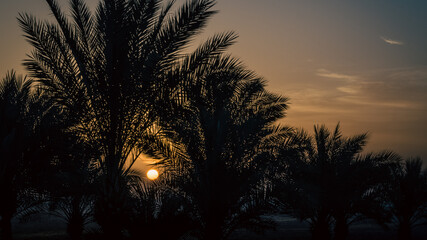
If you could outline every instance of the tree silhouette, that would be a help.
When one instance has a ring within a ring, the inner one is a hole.
[[[70,129],[91,145],[100,149],[101,157],[98,161],[104,183],[98,194],[96,209],[96,217],[107,236],[119,238],[126,219],[126,213],[129,209],[129,186],[126,180],[132,165],[147,145],[146,141],[152,133],[152,127],[156,124],[158,111],[163,111],[162,90],[169,87],[162,76],[173,67],[181,52],[193,37],[205,26],[208,19],[214,12],[210,10],[215,2],[211,0],[191,0],[179,7],[175,14],[170,14],[175,1],[164,4],[160,0],[142,1],[118,0],[107,0],[101,1],[94,16],[82,0],[71,0],[71,20],[61,11],[56,1],[46,0],[55,18],[56,23],[42,22],[27,14],[20,14],[19,22],[34,50],[25,64],[32,77],[41,82],[51,94],[57,102],[63,105],[67,115],[73,117],[71,121],[79,123]]]
[[[311,225],[313,239],[330,239],[332,226],[334,226],[334,239],[345,239],[348,234],[348,226],[359,218],[365,205],[366,197],[371,190],[387,180],[388,165],[395,163],[399,158],[394,154],[390,152],[375,154],[369,154],[364,156],[360,154],[366,143],[367,134],[362,134],[347,138],[342,136],[339,124],[332,133],[324,126],[315,126],[314,135],[311,139],[304,132],[300,133],[299,148],[294,149],[291,155],[287,145],[282,151],[281,157],[285,162],[284,171],[285,175],[281,181],[285,185],[279,187],[280,197],[291,210],[291,214],[303,220],[308,220]]]
[[[11,239],[11,229],[10,220],[15,213],[19,205],[18,196],[27,188],[31,186],[35,186],[44,181],[42,168],[46,170],[49,165],[49,157],[52,153],[52,148],[49,146],[51,141],[49,134],[57,129],[58,119],[52,117],[57,110],[42,91],[36,87],[32,89],[32,80],[18,76],[13,72],[9,72],[0,84],[0,157],[0,190],[2,194],[0,201],[1,231],[2,239]]]
[[[100,186],[97,179],[98,175],[98,170],[94,165],[94,160],[100,155],[95,149],[90,149],[87,145],[72,134],[68,133],[63,133],[61,139],[56,139],[61,141],[55,155],[56,161],[53,167],[54,172],[48,175],[49,182],[44,186],[40,187],[47,192],[47,204],[41,205],[49,208],[43,210],[49,214],[54,215],[65,220],[67,224],[67,232],[72,239],[82,239],[83,232],[87,224],[93,221],[94,198],[96,193],[96,188]]]
[[[31,98],[30,91],[31,81],[21,77],[17,77],[15,73],[11,72],[2,81],[0,87],[0,112],[1,130],[0,134],[1,140],[0,153],[1,157],[0,166],[0,190],[2,194],[0,205],[0,226],[1,230],[0,234],[2,239],[12,239],[10,221],[17,208],[17,196],[18,188],[17,176],[20,171],[20,167],[24,150],[24,146],[21,145],[26,133],[25,130],[25,122],[26,109]]]
[[[349,159],[344,158],[335,164],[335,174],[333,187],[336,193],[331,197],[332,205],[332,215],[335,221],[334,232],[334,239],[339,240],[347,239],[349,225],[361,220],[370,215],[364,215],[366,208],[373,209],[378,208],[371,203],[374,191],[376,189],[389,180],[389,169],[400,161],[400,157],[391,152],[383,152],[381,153],[355,156]]]
[[[166,143],[170,150],[159,163],[170,176],[172,185],[184,193],[193,206],[198,220],[201,224],[201,238],[206,239],[226,239],[231,232],[238,227],[256,225],[261,223],[260,217],[262,194],[257,194],[264,178],[264,171],[273,157],[271,146],[275,140],[288,133],[288,128],[274,126],[275,121],[284,116],[284,111],[287,107],[287,99],[270,93],[265,90],[263,80],[256,77],[254,73],[245,69],[237,59],[219,54],[209,57],[202,61],[194,59],[203,59],[204,49],[211,48],[212,43],[217,42],[214,38],[203,45],[187,58],[182,61],[182,66],[167,78],[186,78],[171,99],[174,112],[165,117],[174,121],[164,121],[162,127],[169,129],[168,139],[173,143]],[[197,66],[194,62],[200,62]]]
[[[426,224],[427,208],[427,172],[422,170],[422,160],[419,158],[405,160],[403,166],[394,169],[391,181],[386,189],[382,189],[386,194],[386,198],[388,201],[385,207],[385,211],[391,216],[391,223],[396,226],[399,240],[409,240],[413,238],[411,232],[413,228],[421,225]]]
[[[195,223],[192,221],[190,207],[182,195],[168,187],[167,182],[162,177],[163,173],[159,178],[153,181],[141,180],[134,183],[132,187],[133,197],[133,207],[134,211],[128,227],[131,239],[153,238],[164,239],[180,239],[183,235],[194,227]]]

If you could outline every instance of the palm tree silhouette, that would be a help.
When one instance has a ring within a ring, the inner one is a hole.
[[[1,123],[0,140],[1,140],[0,151],[1,159],[0,164],[0,190],[2,194],[0,205],[0,233],[2,239],[12,239],[10,222],[17,208],[17,201],[18,183],[16,178],[20,171],[22,157],[19,156],[24,152],[24,148],[20,143],[25,137],[25,125],[24,121],[26,112],[30,98],[30,89],[31,81],[25,78],[17,77],[15,73],[11,71],[3,80],[0,85],[0,119]]]
[[[65,132],[61,137],[56,139],[58,146],[55,152],[56,163],[51,167],[54,171],[47,176],[49,181],[46,185],[40,186],[47,196],[46,203],[42,205],[43,210],[49,214],[54,215],[65,220],[67,224],[67,232],[72,239],[82,239],[83,233],[86,225],[93,221],[94,197],[96,193],[96,188],[100,186],[97,180],[98,170],[94,165],[94,159],[99,157],[98,151],[92,149],[72,134]]]
[[[72,129],[76,134],[90,144],[99,148],[102,156],[98,161],[104,183],[98,194],[96,209],[96,217],[107,236],[119,238],[126,219],[126,213],[129,209],[128,202],[130,189],[126,180],[132,166],[147,144],[152,128],[156,123],[159,112],[164,111],[162,98],[165,94],[163,90],[169,88],[172,83],[164,78],[180,58],[180,54],[194,36],[205,26],[207,21],[214,11],[210,10],[215,2],[211,0],[191,0],[179,7],[175,14],[171,13],[175,0],[164,4],[159,0],[146,1],[108,0],[101,1],[94,16],[82,0],[71,0],[71,20],[61,11],[56,1],[46,0],[56,20],[56,24],[39,21],[29,14],[21,14],[18,20],[34,50],[25,64],[31,75],[43,84],[57,102],[63,105],[64,109],[73,122],[79,122]]]
[[[172,185],[184,194],[194,207],[195,213],[201,225],[201,238],[206,239],[226,239],[235,228],[261,223],[259,218],[262,194],[257,195],[268,161],[273,159],[271,144],[283,134],[288,133],[289,128],[274,126],[275,121],[284,116],[284,111],[287,107],[287,99],[270,93],[265,90],[263,80],[255,76],[253,72],[245,69],[237,59],[219,54],[207,58],[196,65],[194,59],[203,59],[203,49],[211,48],[212,43],[217,41],[212,39],[183,61],[182,67],[177,69],[172,78],[187,78],[176,92],[171,101],[174,106],[170,116],[162,116],[174,121],[164,121],[162,127],[169,130],[167,137],[170,141],[164,145],[171,151],[165,152],[165,158],[159,161],[159,165],[164,167],[166,174],[170,175]]]
[[[32,89],[33,81],[29,79],[18,76],[13,71],[8,73],[0,84],[0,175],[0,191],[3,195],[0,199],[0,226],[2,239],[11,239],[11,225],[10,221],[20,204],[18,197],[28,186],[36,186],[40,181],[41,169],[48,165],[50,161],[45,157],[52,153],[52,149],[48,146],[49,138],[47,132],[43,130],[47,128],[55,129],[57,121],[51,117],[55,109],[44,93],[37,88]]]
[[[391,222],[397,229],[399,240],[409,240],[413,238],[411,232],[413,228],[421,225],[426,224],[427,208],[427,174],[426,170],[422,170],[422,160],[419,158],[405,160],[404,165],[394,169],[391,180],[386,189],[382,189],[386,193],[387,205],[385,206],[385,210],[391,217]]]
[[[168,187],[167,182],[162,178],[163,174],[158,179],[148,182],[142,179],[135,181],[132,186],[133,198],[133,207],[134,211],[128,226],[129,232],[131,239],[153,238],[164,239],[180,239],[187,232],[193,228],[195,224],[192,220],[190,216],[191,211],[189,211],[190,207],[183,196],[176,191]]]
[[[383,152],[381,153],[355,156],[350,159],[343,159],[335,164],[335,174],[334,185],[330,186],[335,189],[335,195],[332,196],[332,215],[335,221],[334,232],[334,239],[339,240],[347,239],[348,233],[349,225],[361,220],[370,215],[363,215],[367,208],[371,209],[378,207],[373,205],[371,201],[374,193],[378,194],[375,190],[389,180],[389,169],[400,161],[400,157],[392,152]]]
[[[332,133],[323,125],[314,127],[314,135],[311,139],[305,133],[301,133],[300,153],[289,154],[288,145],[283,149],[282,158],[286,160],[286,170],[287,176],[284,180],[285,184],[278,188],[284,188],[281,196],[288,208],[292,209],[291,213],[299,218],[310,221],[313,239],[331,239],[331,227],[334,226],[334,239],[345,239],[348,234],[348,228],[362,214],[366,195],[374,188],[387,180],[387,167],[399,160],[398,156],[390,152],[385,152],[377,154],[369,154],[364,156],[360,154],[366,144],[367,134],[362,134],[351,137],[342,137],[339,124]]]

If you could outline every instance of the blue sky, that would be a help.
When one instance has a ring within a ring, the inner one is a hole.
[[[249,68],[254,70],[268,81],[268,89],[291,98],[291,107],[283,123],[312,130],[314,124],[325,124],[332,128],[337,122],[341,123],[345,136],[363,132],[370,132],[370,140],[368,150],[377,151],[385,149],[394,150],[406,157],[420,155],[427,163],[427,1],[419,0],[408,1],[388,0],[364,0],[352,1],[330,0],[219,0],[215,8],[220,11],[210,22],[204,34],[194,41],[196,45],[208,36],[218,32],[233,30],[239,34],[239,40],[229,51],[242,59]],[[51,18],[44,0],[1,0],[0,5],[0,73],[3,77],[8,69],[14,68],[25,74],[20,62],[31,49],[24,41],[16,20],[17,12],[30,12],[43,19]],[[95,6],[98,0],[87,0],[91,6]],[[66,0],[60,0],[65,6]]]

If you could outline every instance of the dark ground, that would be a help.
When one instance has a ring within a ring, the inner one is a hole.
[[[231,236],[230,240],[310,240],[309,227],[307,223],[302,223],[297,220],[284,215],[271,215],[266,218],[274,220],[277,224],[275,230],[267,230],[264,235],[259,235],[243,230],[238,230]],[[65,232],[65,224],[61,219],[50,216],[45,216],[41,217],[37,217],[26,223],[13,222],[13,226],[14,238],[20,240],[40,240],[44,239],[53,240],[64,240],[69,239]],[[355,224],[350,227],[350,235],[347,240],[391,240],[396,239],[396,234],[392,231],[386,231],[373,223],[369,222]],[[427,240],[427,226],[418,228],[413,231],[414,236],[413,240]],[[93,225],[88,227],[97,228]]]

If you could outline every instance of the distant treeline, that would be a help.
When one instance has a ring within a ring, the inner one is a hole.
[[[64,13],[55,0],[47,0],[55,22],[42,21],[29,14],[20,14],[18,20],[27,40],[34,48],[24,63],[29,77],[21,77],[11,70],[0,84],[0,239],[12,239],[11,219],[30,220],[34,213],[54,214],[67,220],[67,232],[72,239],[195,239],[212,240],[227,239],[234,230],[245,228],[261,233],[274,225],[260,216],[271,213],[285,213],[309,222],[313,240],[347,239],[350,224],[365,219],[372,219],[385,228],[395,229],[400,240],[410,240],[412,228],[427,223],[427,174],[418,158],[403,160],[392,151],[362,154],[367,141],[366,133],[344,138],[338,125],[332,131],[323,126],[315,126],[313,136],[302,130],[277,124],[285,115],[289,100],[266,90],[264,80],[245,67],[240,60],[226,53],[227,48],[236,40],[236,33],[228,32],[214,35],[188,54],[190,43],[205,27],[213,13],[214,0],[189,0],[181,6],[175,6],[173,1],[149,0],[102,0],[93,14],[82,0],[70,0],[71,12]],[[132,167],[142,154],[150,156],[161,173],[157,180],[150,181]],[[86,235],[85,226],[94,222],[100,226],[99,231]]]

